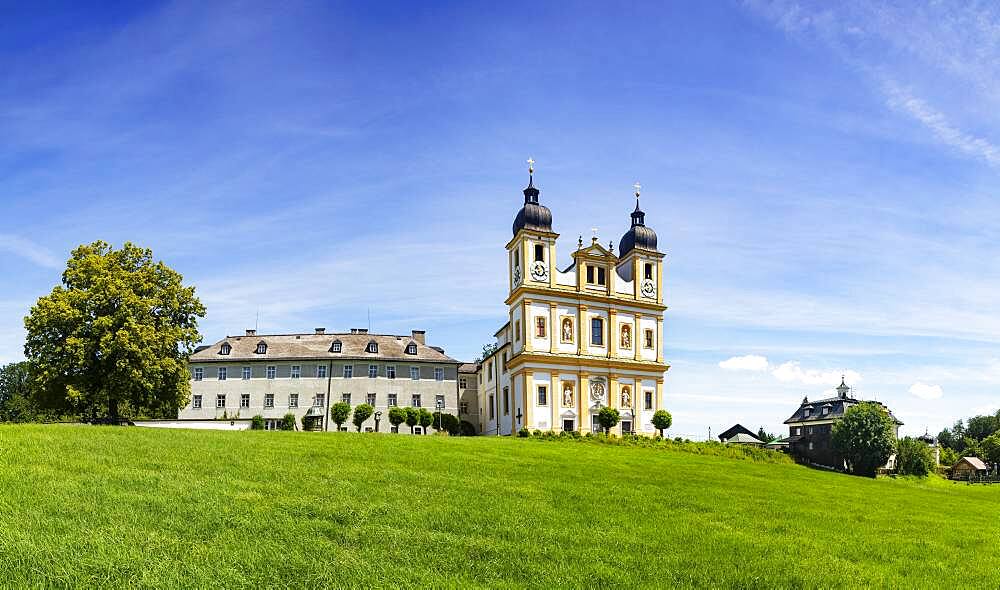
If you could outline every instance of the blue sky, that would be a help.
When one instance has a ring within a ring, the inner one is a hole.
[[[887,402],[915,434],[1000,404],[1000,206],[995,199],[1000,156],[1000,13],[984,5],[761,2],[730,3],[303,3],[81,3],[7,6],[0,37],[0,362],[22,358],[22,317],[35,299],[53,288],[70,248],[96,239],[143,244],[186,276],[209,308],[202,330],[209,341],[253,326],[259,309],[261,331],[341,330],[368,324],[381,333],[426,329],[430,340],[458,358],[471,359],[505,319],[504,248],[526,179],[524,160],[534,157],[542,201],[552,209],[564,260],[578,236],[597,226],[602,242],[618,239],[628,226],[633,181],[643,182],[646,218],[667,255],[666,390],[677,434],[700,437],[736,422],[777,431],[804,395],[823,396],[845,372],[860,394]]]

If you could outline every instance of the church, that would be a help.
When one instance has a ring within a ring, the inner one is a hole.
[[[495,351],[478,365],[478,408],[480,432],[485,435],[512,435],[524,427],[528,430],[598,432],[597,414],[604,405],[620,410],[621,422],[612,432],[653,434],[652,415],[664,406],[663,393],[664,375],[669,368],[663,356],[663,254],[657,249],[657,235],[645,222],[645,215],[639,206],[640,186],[635,184],[636,207],[615,253],[613,241],[605,249],[595,235],[588,245],[580,238],[571,254],[571,262],[561,271],[557,265],[558,233],[554,232],[552,212],[540,202],[540,191],[533,183],[533,161],[529,160],[529,185],[523,190],[524,202],[514,219],[511,240],[506,244],[509,293],[505,302],[508,308],[508,320],[495,334]]]

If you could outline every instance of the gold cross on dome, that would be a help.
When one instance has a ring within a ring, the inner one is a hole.
[[[530,156],[527,162],[529,165],[529,174],[533,174],[533,166],[535,162]]]

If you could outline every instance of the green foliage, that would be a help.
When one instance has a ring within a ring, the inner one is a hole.
[[[457,416],[449,413],[444,413],[436,411],[432,413],[433,427],[439,431],[445,432],[452,436],[457,436],[462,434],[461,423]]]
[[[778,439],[777,435],[767,432],[762,425],[758,431],[756,435],[758,439],[765,443],[769,443]]]
[[[518,437],[523,438],[527,438],[531,435],[530,434],[529,430],[525,427],[521,426],[523,427],[518,431]]]
[[[971,418],[967,421],[966,436],[981,442],[1000,429],[1000,416],[990,415],[979,415]]]
[[[884,409],[876,403],[862,402],[848,409],[842,420],[834,424],[832,439],[834,448],[844,457],[849,471],[854,474],[874,477],[878,468],[884,465],[895,450],[895,440],[892,420]]]
[[[600,425],[604,430],[606,434],[610,431],[610,429],[616,426],[620,420],[620,414],[618,410],[604,405],[600,410],[598,414],[598,421]]]
[[[995,464],[1000,462],[1000,432],[995,432],[984,439],[981,444],[982,454],[981,458],[985,460],[986,462]]]
[[[54,414],[39,408],[33,392],[29,363],[24,362],[6,364],[0,368],[0,422],[39,422],[58,418]]]
[[[331,406],[330,412],[331,420],[336,424],[338,432],[340,430],[343,424],[347,422],[350,418],[352,411],[350,404],[346,402],[337,402]]]
[[[265,421],[262,415],[259,414],[252,417],[251,422],[251,430],[264,430],[265,426]]]
[[[388,412],[388,419],[391,425],[398,428],[402,423],[407,422],[408,414],[406,409],[396,406],[392,406]]]
[[[282,421],[280,425],[281,430],[290,431],[295,430],[295,417],[294,413],[289,412],[284,415]]]
[[[418,422],[423,428],[424,435],[427,433],[427,428],[431,426],[434,422],[432,414],[425,408],[419,408],[418,415]]]
[[[940,462],[942,466],[949,467],[953,466],[961,459],[961,455],[958,452],[951,448],[945,447],[940,447]]]
[[[418,408],[410,407],[405,408],[406,414],[406,418],[405,423],[409,426],[411,430],[411,434],[413,433],[414,427],[420,423],[420,412]]]
[[[43,405],[64,412],[78,413],[92,417],[105,416],[115,422],[123,415],[176,416],[177,409],[187,403],[190,391],[187,358],[201,338],[197,328],[198,318],[205,316],[205,308],[195,295],[195,288],[183,286],[181,274],[154,260],[151,251],[126,242],[119,251],[100,241],[74,249],[62,277],[62,283],[37,301],[25,319],[26,332],[25,355],[33,365],[33,379]]]
[[[471,422],[465,421],[461,421],[460,426],[460,432],[461,436],[476,436],[476,427]]]
[[[936,467],[933,452],[925,442],[910,437],[906,437],[898,442],[896,465],[897,472],[901,475],[907,475],[923,477],[933,472]]]
[[[358,432],[360,432],[364,422],[374,414],[374,407],[366,403],[357,406],[354,410],[353,422]]]
[[[655,412],[652,418],[652,425],[658,430],[661,437],[664,436],[664,430],[669,429],[672,425],[672,415],[668,411],[660,409]]]
[[[491,343],[483,345],[481,355],[477,358],[475,362],[477,363],[481,362],[495,353],[499,346],[495,343]]]
[[[984,453],[981,442],[971,437],[967,436],[962,440],[962,448],[960,452],[961,456],[972,456],[981,458]]]

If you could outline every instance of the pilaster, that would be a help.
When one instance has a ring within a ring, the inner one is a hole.
[[[522,401],[524,408],[523,416],[524,420],[523,426],[532,429],[534,424],[533,417],[533,408],[535,401],[535,387],[532,371],[526,371],[524,375],[525,385],[522,397]]]
[[[557,317],[558,304],[554,303],[550,303],[550,313],[548,334],[550,343],[550,352],[554,354],[558,352],[558,343],[561,338],[561,326],[558,326],[558,315]]]
[[[589,374],[581,371],[578,375],[577,407],[578,417],[578,428],[581,433],[585,433],[590,431],[589,396]]]
[[[633,341],[633,356],[634,360],[639,361],[641,360],[641,355],[642,345],[639,339],[642,333],[641,322],[642,315],[637,312],[634,316]]]

